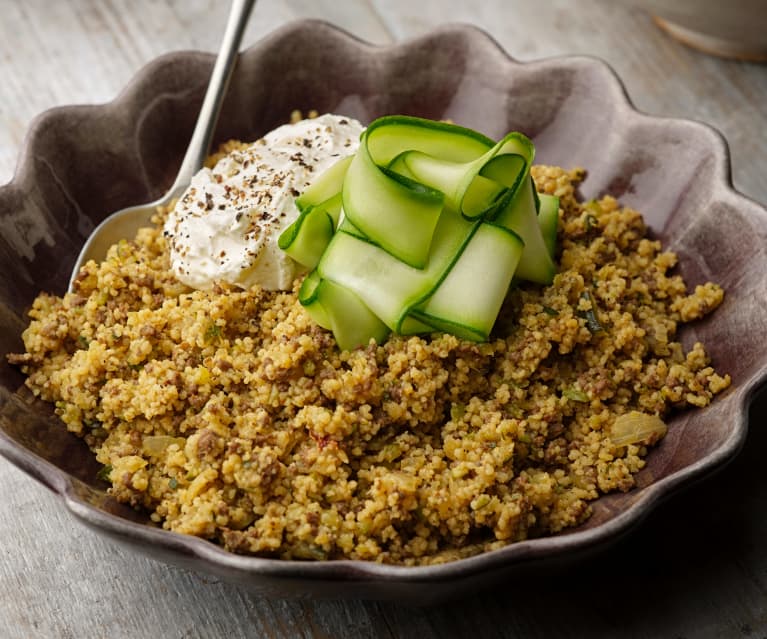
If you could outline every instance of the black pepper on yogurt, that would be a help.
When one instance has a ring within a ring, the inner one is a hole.
[[[281,126],[243,150],[234,151],[221,159],[212,169],[204,168],[193,177],[191,184],[167,219],[164,230],[169,243],[171,266],[178,279],[192,288],[210,289],[218,282],[225,282],[245,288],[258,284],[268,290],[288,290],[302,269],[278,247],[278,237],[298,216],[294,199],[320,174],[340,159],[356,152],[363,126],[349,117],[327,114],[319,117]]]

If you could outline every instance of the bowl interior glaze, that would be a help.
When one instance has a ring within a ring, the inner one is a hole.
[[[7,364],[5,354],[20,351],[27,310],[40,289],[62,294],[84,238],[108,212],[158,197],[171,184],[193,126],[214,57],[196,52],[171,53],[147,65],[116,100],[104,105],[61,107],[42,114],[30,129],[14,180],[0,191],[0,453],[60,495],[67,508],[86,525],[153,557],[217,575],[272,596],[388,598],[420,603],[442,599],[549,562],[572,558],[601,547],[631,529],[664,497],[730,461],[745,439],[749,402],[766,377],[767,353],[754,345],[767,341],[767,210],[731,189],[727,146],[718,132],[698,123],[645,116],[632,107],[619,80],[604,62],[584,57],[558,58],[523,64],[511,60],[488,35],[470,26],[447,26],[422,37],[389,47],[372,46],[317,20],[286,25],[241,54],[215,139],[254,139],[286,120],[293,109],[342,113],[367,122],[381,114],[398,113],[450,119],[494,137],[519,129],[535,141],[538,162],[588,168],[588,177],[581,189],[584,199],[610,193],[643,213],[654,235],[679,254],[681,272],[691,286],[712,279],[727,289],[726,301],[712,316],[682,329],[684,345],[703,340],[718,369],[732,374],[733,386],[706,409],[680,413],[671,421],[669,433],[638,477],[639,488],[627,493],[610,495],[594,503],[594,516],[580,527],[553,537],[526,541],[484,555],[439,566],[411,568],[356,562],[299,563],[232,555],[203,540],[167,532],[149,525],[146,518],[109,498],[96,475],[98,466],[82,441],[67,432],[50,409],[24,388],[21,372]]]

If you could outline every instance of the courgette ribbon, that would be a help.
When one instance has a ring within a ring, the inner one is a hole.
[[[359,150],[354,155],[340,160],[316,179],[296,200],[300,216],[280,235],[279,247],[310,271],[299,292],[299,300],[318,324],[333,332],[340,347],[346,349],[385,339],[389,331],[405,334],[444,331],[475,341],[487,340],[513,277],[548,285],[553,280],[558,198],[537,194],[529,171],[536,151],[530,139],[515,131],[496,142],[473,130],[452,124],[407,116],[386,116],[373,121],[361,135]]]

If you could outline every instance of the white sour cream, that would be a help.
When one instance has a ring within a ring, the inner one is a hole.
[[[166,221],[164,232],[169,244],[172,270],[181,282],[196,289],[210,289],[216,282],[224,282],[244,288],[257,284],[268,290],[287,290],[302,269],[278,247],[278,237],[298,216],[294,200],[314,179],[340,159],[356,152],[363,127],[358,121],[347,117],[329,114],[281,126],[242,151],[235,151],[222,158],[212,169],[204,168],[196,174]]]

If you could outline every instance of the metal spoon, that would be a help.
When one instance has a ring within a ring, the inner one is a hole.
[[[134,237],[138,229],[148,225],[157,207],[167,205],[175,198],[179,197],[189,184],[193,175],[203,166],[217,122],[220,110],[237,57],[240,42],[255,0],[233,0],[220,49],[190,142],[175,181],[167,193],[156,201],[123,209],[111,214],[99,224],[86,241],[75,263],[68,287],[71,292],[81,267],[90,259],[104,259],[109,247],[121,239]]]

